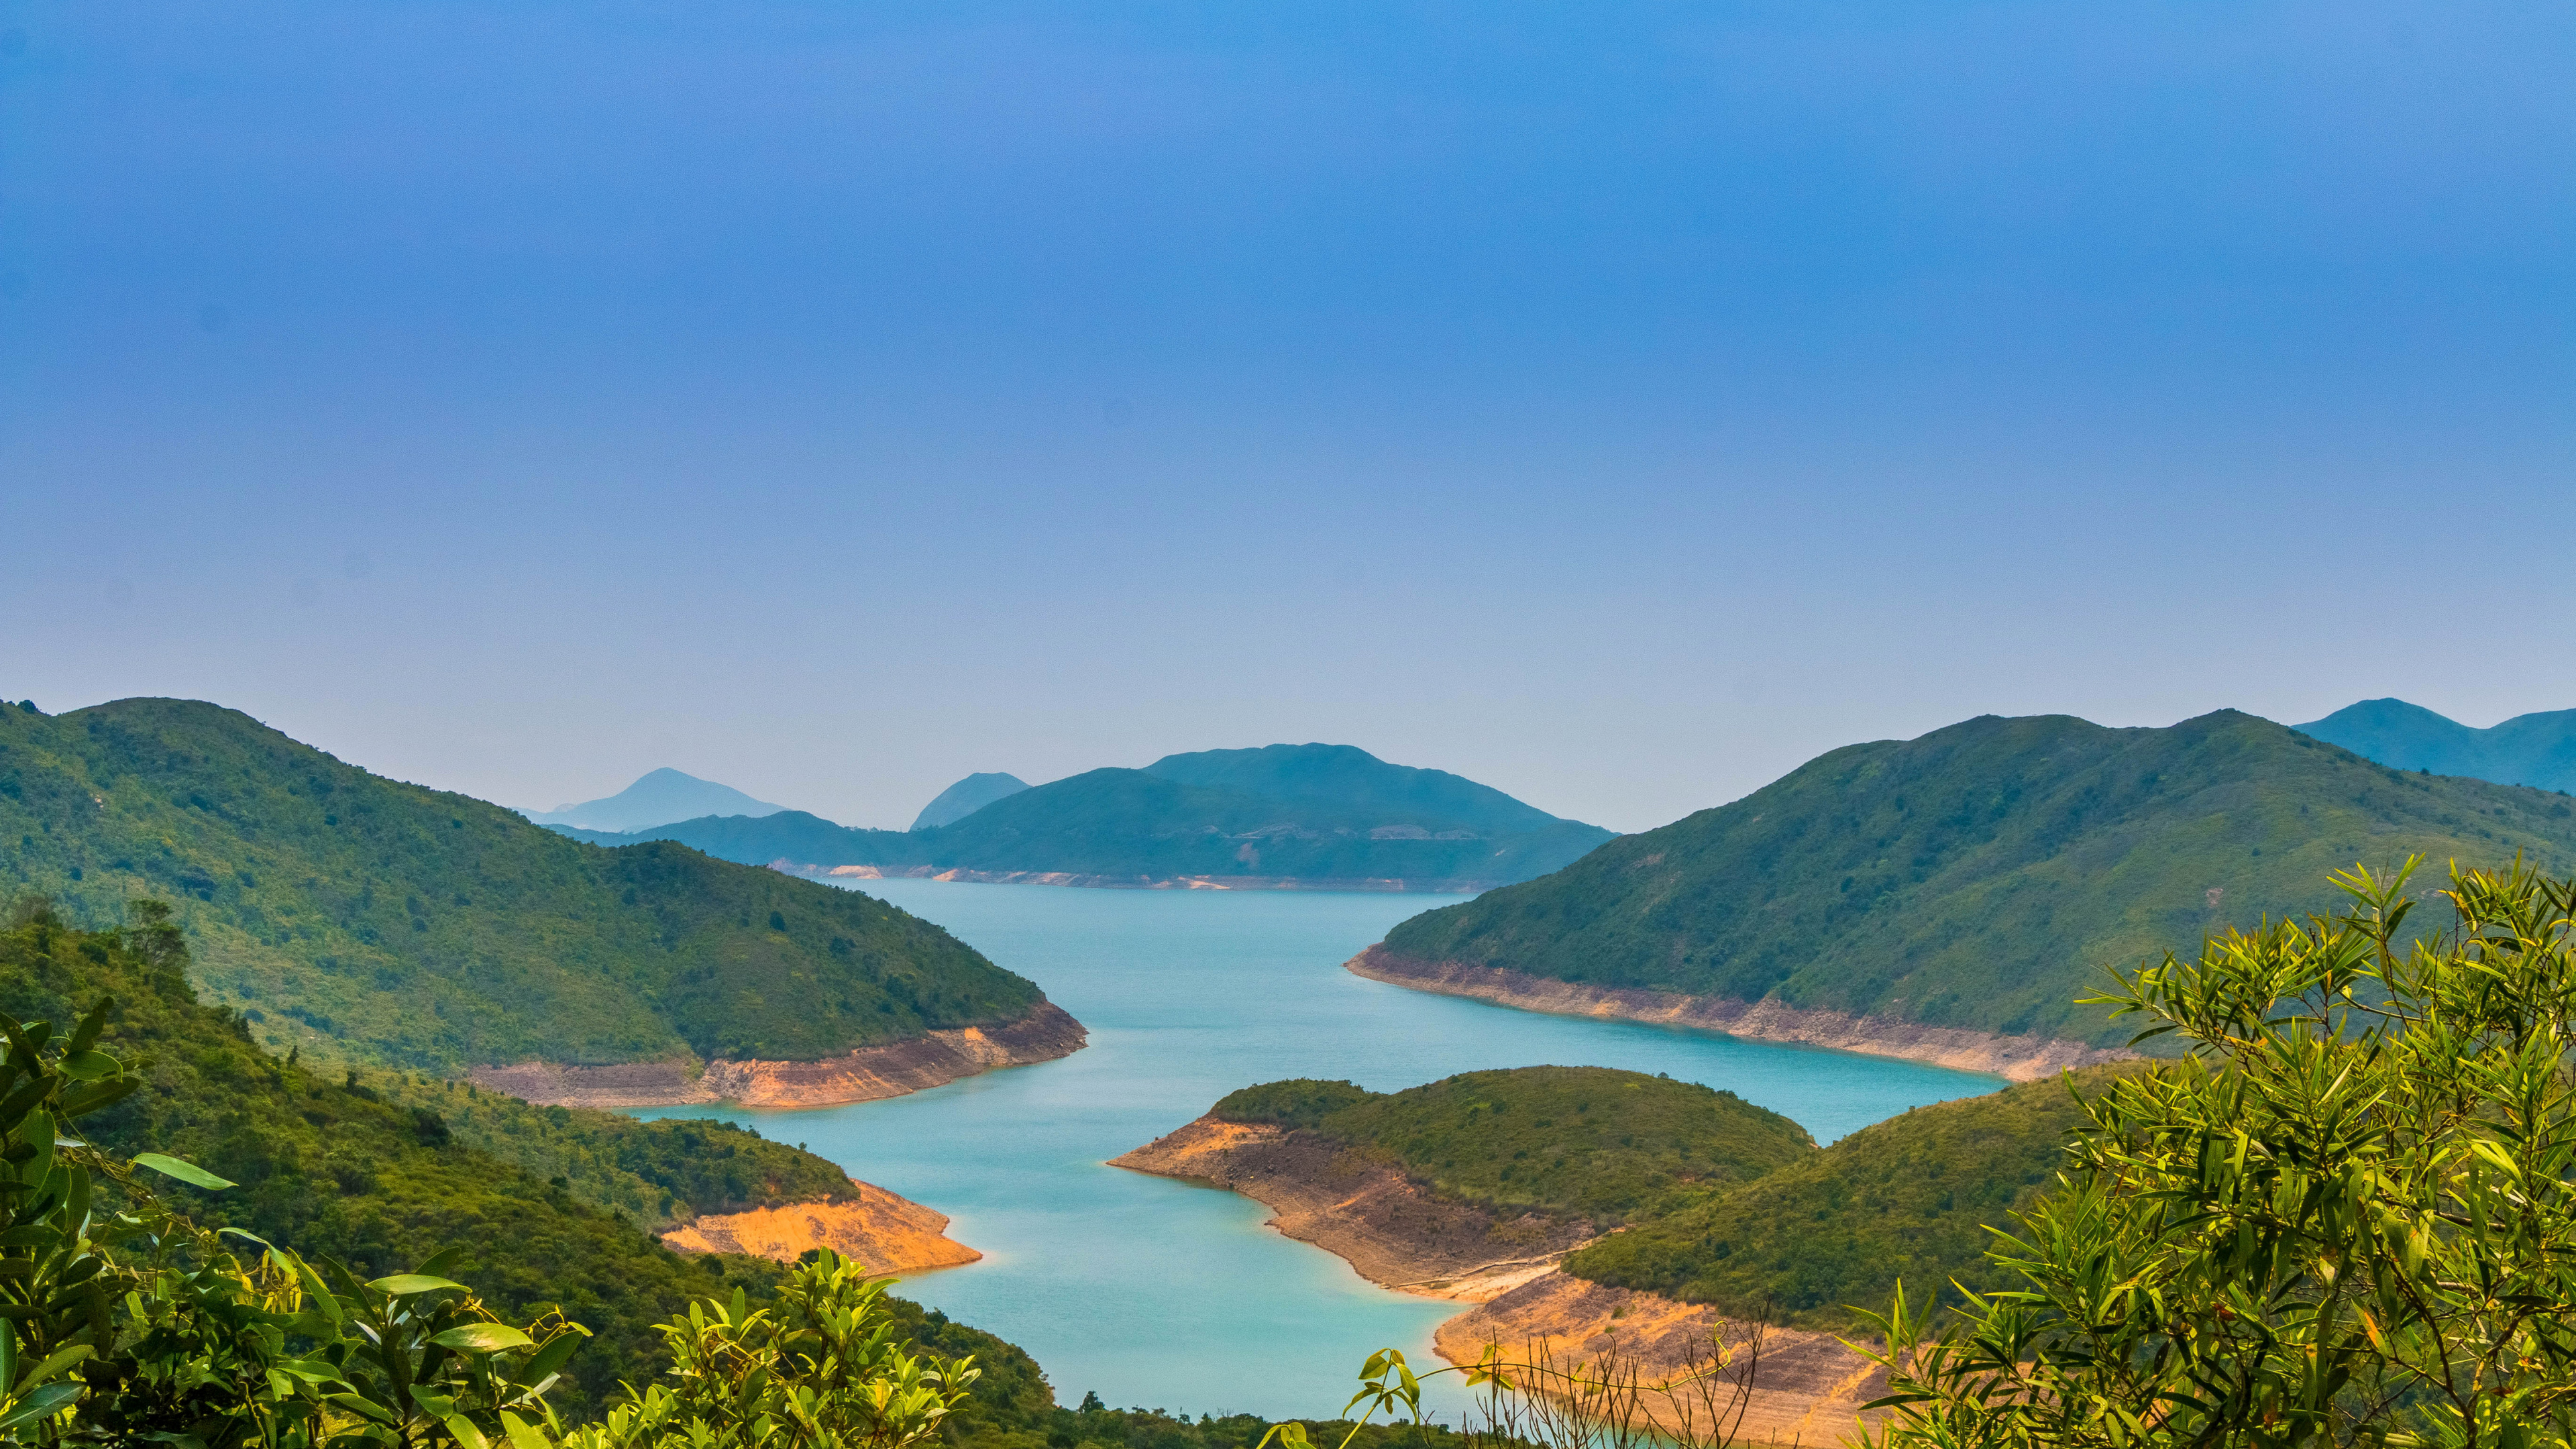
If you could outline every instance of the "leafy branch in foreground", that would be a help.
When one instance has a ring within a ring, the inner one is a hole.
[[[2214,937],[2194,962],[2172,956],[2127,976],[2103,1001],[2191,1044],[2187,1061],[2124,1079],[2087,1103],[2062,1184],[1992,1250],[2021,1286],[1976,1297],[1946,1326],[1899,1300],[1885,1319],[1891,1414],[1873,1441],[1884,1446],[2165,1444],[2534,1446],[2576,1443],[2576,950],[2576,884],[2524,869],[2452,872],[2454,932],[2402,945],[2411,862],[2386,878],[2358,868],[2333,878],[2352,903],[2343,914]]]

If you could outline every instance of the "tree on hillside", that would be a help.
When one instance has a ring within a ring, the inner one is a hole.
[[[1992,1253],[2020,1286],[1977,1298],[1945,1324],[1900,1298],[1886,1321],[1892,1412],[1871,1441],[1884,1446],[2424,1444],[2515,1448],[2576,1443],[2576,1004],[2576,882],[2514,869],[2452,873],[2453,932],[2402,946],[2412,864],[2389,877],[2358,870],[2334,878],[2351,899],[2345,914],[2215,937],[2194,961],[2169,956],[2128,976],[2104,1001],[2191,1045],[2187,1061],[2125,1079],[2087,1103],[2063,1182]]]

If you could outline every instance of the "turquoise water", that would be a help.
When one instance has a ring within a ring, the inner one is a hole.
[[[1031,978],[1091,1029],[1088,1048],[1060,1061],[987,1074],[909,1097],[801,1112],[682,1107],[643,1115],[724,1117],[820,1152],[862,1178],[951,1215],[951,1236],[987,1254],[981,1263],[913,1278],[903,1292],[1031,1351],[1067,1405],[1096,1390],[1111,1405],[1279,1415],[1338,1412],[1367,1353],[1392,1344],[1428,1365],[1433,1327],[1463,1306],[1379,1290],[1331,1255],[1263,1229],[1267,1209],[1232,1194],[1105,1167],[1103,1161],[1184,1124],[1236,1086],[1288,1077],[1334,1077],[1385,1091],[1472,1069],[1547,1064],[1614,1066],[1706,1083],[1793,1117],[1823,1142],[1916,1105],[1992,1091],[1998,1080],[1887,1059],[1744,1042],[1718,1035],[1524,1012],[1365,981],[1340,966],[1398,921],[1454,897],[1280,892],[1150,892],[874,881],[867,889],[949,929],[1002,965]],[[1453,1413],[1465,1396],[1441,1391],[1434,1402]]]

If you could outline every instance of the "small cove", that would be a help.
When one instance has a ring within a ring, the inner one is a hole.
[[[1090,1046],[1063,1060],[987,1074],[903,1098],[796,1112],[674,1107],[638,1115],[721,1117],[812,1148],[857,1176],[951,1215],[951,1236],[985,1252],[984,1262],[909,1279],[902,1293],[1028,1349],[1068,1406],[1093,1390],[1111,1405],[1327,1416],[1347,1399],[1361,1358],[1392,1343],[1429,1368],[1431,1330],[1463,1305],[1380,1290],[1329,1254],[1262,1229],[1268,1210],[1233,1194],[1105,1167],[1105,1160],[1186,1123],[1234,1087],[1291,1076],[1337,1077],[1385,1091],[1472,1069],[1548,1064],[1613,1066],[1707,1083],[1799,1120],[1822,1143],[1917,1105],[1996,1090],[1999,1080],[1902,1061],[1766,1044],[1631,1023],[1542,1015],[1367,981],[1340,966],[1399,920],[1457,897],[1289,892],[1124,891],[886,880],[864,888],[952,931],[1000,964],[1031,978],[1090,1028]],[[1453,1412],[1464,1396],[1442,1390],[1434,1401]]]

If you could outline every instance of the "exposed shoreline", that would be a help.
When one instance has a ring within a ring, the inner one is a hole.
[[[1744,1322],[1723,1318],[1712,1306],[1687,1304],[1653,1294],[1601,1285],[1552,1270],[1507,1293],[1444,1322],[1435,1332],[1435,1349],[1451,1363],[1475,1363],[1494,1345],[1509,1360],[1593,1361],[1612,1351],[1649,1381],[1706,1364],[1717,1345],[1727,1345],[1739,1366],[1718,1372],[1720,1402],[1742,1372],[1754,1331]],[[1831,1333],[1775,1327],[1761,1330],[1736,1442],[1794,1445],[1834,1444],[1850,1439],[1863,1423],[1862,1405],[1886,1392],[1886,1371]],[[1670,1429],[1671,1411],[1649,1397],[1648,1412]],[[1701,1427],[1712,1416],[1697,1414]]]
[[[929,879],[944,882],[1064,886],[1086,888],[1154,890],[1271,890],[1394,893],[1476,894],[1514,882],[1500,880],[1453,878],[1320,878],[1265,876],[1163,876],[1058,872],[995,872],[931,866],[901,867],[865,865],[824,866],[781,859],[767,863],[771,870],[817,880]]]
[[[1479,1303],[1502,1294],[1553,1268],[1563,1255],[1594,1236],[1590,1222],[1531,1213],[1506,1220],[1480,1207],[1438,1198],[1389,1164],[1314,1134],[1271,1125],[1231,1123],[1204,1116],[1161,1138],[1113,1159],[1111,1166],[1223,1188],[1263,1203],[1275,1214],[1270,1224],[1284,1235],[1334,1253],[1375,1284],[1420,1296]]]
[[[1495,1345],[1509,1358],[1597,1359],[1613,1346],[1651,1378],[1679,1370],[1719,1342],[1741,1346],[1748,1325],[1723,1319],[1714,1309],[1572,1278],[1558,1268],[1564,1255],[1592,1239],[1591,1223],[1532,1214],[1506,1222],[1481,1209],[1436,1197],[1395,1167],[1311,1133],[1204,1117],[1109,1162],[1114,1166],[1230,1190],[1272,1208],[1271,1228],[1336,1255],[1382,1288],[1474,1305],[1440,1325],[1433,1340],[1439,1354],[1453,1363],[1474,1363]],[[1769,1328],[1741,1425],[1740,1442],[1829,1444],[1853,1432],[1860,1405],[1884,1391],[1884,1374],[1831,1334]]]
[[[998,1026],[937,1030],[909,1040],[866,1047],[818,1061],[713,1060],[698,1071],[682,1060],[583,1066],[536,1061],[474,1068],[467,1075],[476,1085],[540,1104],[612,1109],[731,1102],[753,1107],[786,1108],[828,1106],[904,1095],[993,1069],[1057,1059],[1080,1049],[1087,1041],[1087,1029],[1059,1007],[1042,999],[1027,1016]]]
[[[1603,988],[1463,962],[1434,962],[1395,954],[1375,944],[1344,965],[1351,973],[1390,984],[1555,1014],[1601,1017],[1720,1031],[1743,1039],[1799,1044],[1921,1061],[1957,1070],[1986,1073],[2017,1082],[2045,1079],[2065,1070],[2138,1058],[2133,1051],[2089,1047],[2073,1041],[1920,1025],[1896,1019],[1790,1006],[1774,1000],[1748,1002],[1639,989]]]
[[[676,1251],[741,1253],[791,1263],[809,1249],[828,1247],[863,1266],[871,1274],[898,1274],[957,1266],[980,1260],[983,1254],[946,1236],[948,1216],[874,1185],[853,1179],[848,1197],[733,1213],[704,1215],[662,1234],[661,1240]]]

